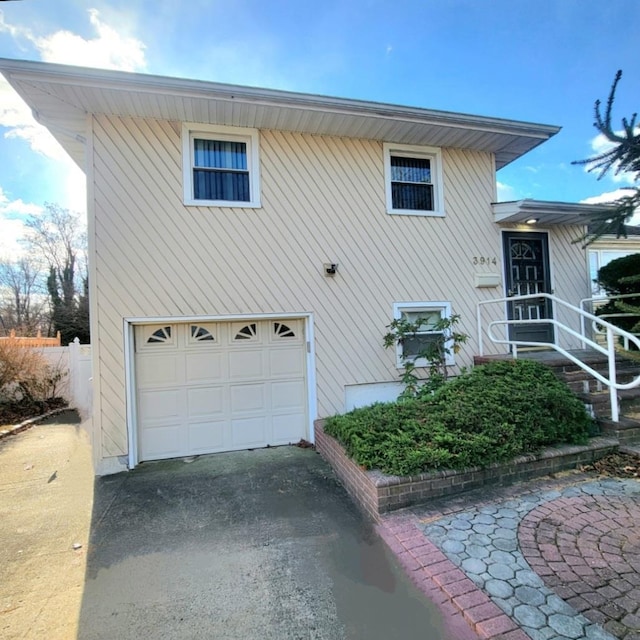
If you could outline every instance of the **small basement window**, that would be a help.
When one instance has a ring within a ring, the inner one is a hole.
[[[384,152],[385,180],[387,212],[393,214],[433,216],[444,217],[441,150],[439,148],[390,144],[386,142],[383,146]]]
[[[183,129],[183,160],[184,202],[188,205],[236,207],[260,207],[259,166],[258,148],[259,143],[257,130],[234,127],[216,127],[209,125],[195,125],[191,127],[184,124]]]
[[[431,344],[442,339],[444,331],[436,329],[438,321],[451,315],[451,306],[449,302],[403,302],[394,304],[393,315],[394,319],[405,319],[412,323],[422,321],[420,328],[414,335],[397,344],[396,349],[396,368],[404,368],[405,361],[412,361],[414,365],[419,367],[428,365],[426,359],[417,357],[421,352]],[[446,365],[455,365],[454,353],[450,352],[446,358]]]

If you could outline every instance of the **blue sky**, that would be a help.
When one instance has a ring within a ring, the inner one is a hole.
[[[498,173],[500,200],[527,198],[576,202],[603,196],[629,184],[629,175],[600,179],[570,161],[588,157],[601,144],[593,127],[593,103],[598,97],[605,101],[617,68],[624,71],[616,102],[615,123],[640,108],[640,69],[639,65],[640,2],[636,0],[368,0],[309,2],[305,0],[191,0],[187,3],[170,0],[87,0],[25,0],[0,3],[0,57],[58,62],[306,92],[559,125],[564,129],[548,142]],[[0,257],[14,254],[23,216],[40,211],[46,201],[79,211],[85,210],[83,177],[48,134],[32,122],[29,112],[4,82],[0,80]]]

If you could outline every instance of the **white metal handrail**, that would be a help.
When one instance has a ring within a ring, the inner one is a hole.
[[[517,347],[543,347],[552,348],[610,388],[611,417],[614,422],[619,422],[619,413],[617,389],[629,389],[640,385],[640,375],[628,383],[618,383],[616,377],[615,346],[617,336],[632,342],[640,349],[640,339],[634,335],[593,314],[586,311],[582,307],[577,307],[553,295],[545,293],[498,298],[479,302],[477,306],[477,320],[479,355],[484,355],[482,316],[482,308],[487,305],[512,303],[517,301],[546,299],[580,316],[580,331],[575,330],[555,319],[506,320],[497,320],[489,322],[486,328],[487,335],[492,342],[512,346],[514,358],[517,358]],[[579,358],[559,345],[556,338],[553,342],[514,340],[508,336],[508,330],[505,331],[506,338],[500,338],[494,335],[493,328],[499,326],[507,327],[527,324],[551,324],[558,329],[554,336],[561,332],[579,338],[584,348],[589,347],[607,356],[608,366],[608,379]],[[586,325],[585,320],[595,322],[606,331],[606,347],[587,337],[585,329]]]
[[[620,300],[632,298],[640,299],[640,294],[636,293],[630,294],[618,294],[609,296],[605,295],[601,296],[594,296],[580,300],[580,307],[583,311],[587,311],[586,307],[587,303],[591,304],[592,313],[594,309],[594,303],[600,303],[604,305],[613,300]],[[635,313],[623,312],[621,313],[609,313],[596,316],[599,320],[591,323],[592,332],[602,334],[606,333],[599,328],[601,319],[620,317],[635,317],[640,319],[640,313]],[[585,317],[581,316],[581,332],[586,335]],[[622,335],[624,349],[629,351],[629,343],[626,337]],[[626,332],[639,338],[639,333]]]

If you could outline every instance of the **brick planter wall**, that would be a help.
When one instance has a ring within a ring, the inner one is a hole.
[[[499,485],[522,481],[576,467],[581,464],[588,464],[618,449],[618,440],[609,438],[592,438],[587,446],[567,445],[547,448],[536,454],[518,457],[507,463],[490,465],[485,468],[476,467],[458,471],[436,471],[408,477],[388,476],[376,470],[364,471],[346,455],[340,443],[324,432],[322,419],[315,422],[315,443],[317,451],[330,464],[352,498],[363,512],[376,521],[386,512],[414,505],[427,503],[433,498],[456,494],[487,485]]]

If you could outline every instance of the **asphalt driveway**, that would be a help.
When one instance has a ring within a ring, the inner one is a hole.
[[[8,638],[79,638],[88,640],[141,638],[288,639],[392,638],[440,640],[473,636],[445,624],[441,613],[409,581],[369,524],[361,518],[328,466],[313,450],[288,447],[205,456],[190,462],[180,460],[146,464],[132,472],[93,481],[88,464],[86,435],[74,425],[37,426],[0,444],[0,470],[13,470],[12,482],[0,492],[2,571],[0,575],[0,636]]]

